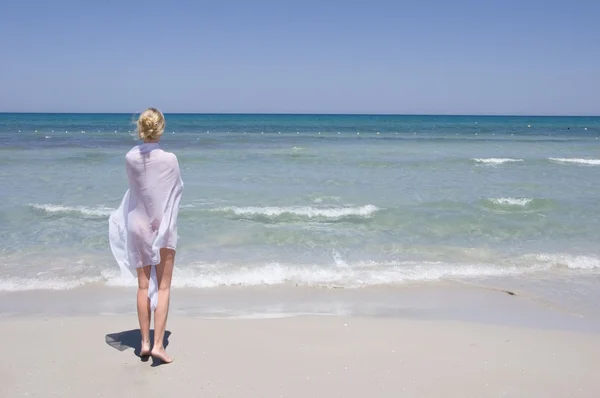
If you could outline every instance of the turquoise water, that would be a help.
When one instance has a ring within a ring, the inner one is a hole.
[[[600,117],[371,116],[363,115],[167,115],[167,130],[160,145],[178,155],[185,185],[180,216],[180,241],[174,285],[201,288],[238,285],[300,285],[355,288],[448,280],[471,280],[512,277],[536,279],[549,274],[563,278],[594,279],[600,272],[600,213],[598,177],[600,169]],[[131,283],[120,279],[107,242],[108,216],[118,205],[127,187],[122,160],[127,150],[136,144],[131,115],[43,114],[0,114],[0,281],[0,290],[64,289],[93,284],[113,286]]]

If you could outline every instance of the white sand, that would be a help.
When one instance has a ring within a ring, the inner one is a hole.
[[[600,335],[449,322],[375,318],[303,317],[265,320],[204,320],[173,315],[168,328],[172,331],[168,352],[176,358],[174,364],[152,367],[152,361],[142,363],[131,349],[121,351],[106,343],[106,335],[136,328],[136,317],[127,316],[68,317],[43,318],[37,317],[0,319],[3,359],[0,363],[0,396],[82,397],[298,397],[600,397]]]

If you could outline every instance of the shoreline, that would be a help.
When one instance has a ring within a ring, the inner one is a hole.
[[[461,282],[439,282],[431,284],[416,284],[399,287],[373,287],[358,289],[328,289],[324,288],[280,286],[230,287],[205,289],[177,288],[171,290],[171,314],[183,317],[207,319],[264,319],[308,316],[361,317],[423,321],[449,321],[489,325],[600,334],[600,311],[593,305],[581,307],[579,302],[560,302],[525,289],[495,280],[491,282],[472,284]],[[0,319],[26,319],[32,317],[135,316],[135,288],[95,286],[68,290],[46,291],[0,292]],[[564,292],[569,292],[569,286],[561,286]],[[593,301],[593,297],[584,297],[589,301]]]

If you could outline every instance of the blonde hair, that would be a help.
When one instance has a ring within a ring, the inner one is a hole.
[[[166,125],[165,119],[160,110],[151,107],[144,111],[139,117],[137,123],[137,131],[140,138],[147,141],[155,141],[159,139],[163,133]]]

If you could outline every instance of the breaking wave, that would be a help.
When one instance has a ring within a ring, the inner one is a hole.
[[[471,159],[477,163],[491,165],[501,165],[499,164],[510,163],[521,162],[525,161],[523,159],[505,158],[473,158],[474,159]]]
[[[600,164],[600,159],[592,159],[572,158],[549,158],[549,160],[556,163],[567,164],[583,165],[594,166],[599,166]]]
[[[176,267],[173,279],[173,288],[207,288],[237,286],[267,286],[284,285],[329,288],[344,288],[353,289],[374,286],[393,286],[405,284],[446,280],[458,280],[522,275],[562,268],[567,270],[585,272],[600,271],[600,258],[583,255],[572,255],[560,253],[550,254],[533,254],[522,256],[511,261],[498,264],[490,263],[469,264],[414,261],[363,262],[351,263],[344,260],[339,253],[334,251],[332,262],[327,264],[288,264],[276,262],[252,265],[201,263],[190,264]],[[109,286],[136,287],[136,281],[131,277],[123,277],[116,267],[101,272],[99,276],[87,276],[79,278],[63,277],[22,278],[8,277],[0,280],[0,291],[55,290],[67,290],[93,284],[103,284]]]
[[[528,198],[518,198],[506,197],[508,198],[501,197],[503,198],[498,198],[488,199],[494,204],[504,206],[526,206],[532,203],[534,199]]]
[[[109,217],[115,209],[107,207],[88,207],[80,206],[72,207],[59,205],[45,204],[30,204],[30,207],[43,212],[52,214],[61,213],[77,213],[84,216],[89,217]]]
[[[306,206],[304,207],[221,207],[212,211],[227,213],[246,218],[254,218],[258,217],[271,218],[276,218],[284,216],[289,216],[312,219],[317,218],[334,220],[349,217],[368,217],[381,209],[371,204],[358,207],[338,207],[322,208]]]

